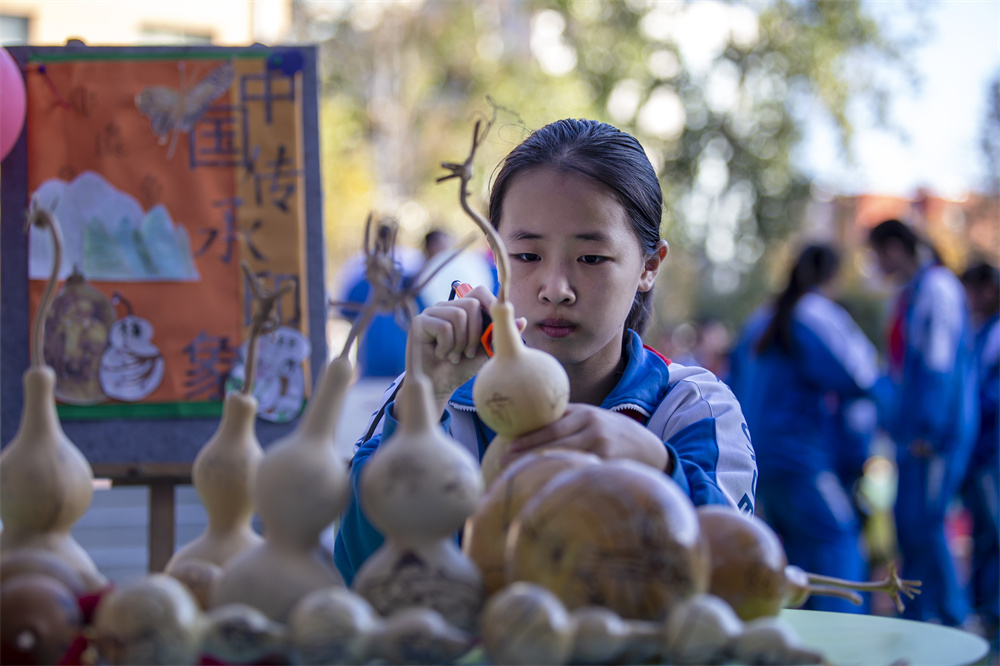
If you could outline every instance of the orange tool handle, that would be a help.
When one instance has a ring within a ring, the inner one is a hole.
[[[483,329],[483,333],[480,340],[483,347],[489,357],[493,357],[492,342],[493,323],[491,317],[485,308],[481,308]],[[456,296],[459,298],[465,297],[473,288],[470,284],[461,282],[456,280],[452,284],[452,293],[448,300],[453,300]]]

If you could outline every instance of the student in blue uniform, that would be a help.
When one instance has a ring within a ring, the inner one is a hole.
[[[872,229],[868,238],[882,272],[902,286],[895,300],[888,327],[887,354],[888,374],[880,392],[880,423],[895,443],[899,485],[894,511],[904,579],[923,580],[922,594],[907,603],[904,618],[937,621],[949,625],[962,625],[968,611],[968,600],[957,578],[947,543],[944,524],[946,509],[961,487],[979,424],[978,401],[970,321],[965,293],[957,277],[935,259],[914,232],[899,220],[887,220]]]
[[[998,410],[1000,399],[1000,317],[1000,273],[996,267],[983,262],[969,267],[962,277],[976,326],[975,343],[975,356],[978,372],[980,407],[980,429],[963,488],[963,499],[973,518],[973,545],[970,587],[972,601],[986,635],[991,638],[994,653],[1000,651],[1000,536],[1000,432],[998,428]]]
[[[489,204],[489,219],[503,239],[511,261],[510,299],[523,323],[524,342],[553,355],[566,369],[570,382],[570,404],[558,422],[513,440],[514,451],[567,446],[610,458],[630,458],[660,469],[680,485],[697,504],[726,504],[752,514],[756,473],[754,454],[740,408],[728,387],[705,369],[672,364],[644,345],[640,336],[651,316],[653,286],[668,246],[659,236],[663,199],[657,176],[641,146],[633,137],[609,125],[591,120],[560,120],[535,131],[506,157],[494,181]],[[408,340],[433,383],[443,428],[481,459],[493,435],[476,414],[471,387],[487,357],[479,343],[482,309],[496,300],[488,288],[479,286],[462,299],[437,303],[413,319]],[[342,519],[335,546],[335,562],[349,584],[362,563],[382,544],[382,537],[367,520],[358,502],[360,473],[365,463],[397,426],[392,402],[375,419],[352,460],[353,498]]]
[[[748,319],[734,355],[733,372],[730,379],[754,437],[760,476],[758,499],[761,513],[782,539],[789,562],[810,572],[852,580],[863,580],[868,574],[859,546],[860,525],[851,500],[840,479],[846,460],[857,467],[846,476],[858,476],[866,452],[838,450],[839,445],[859,440],[834,438],[833,433],[842,431],[843,404],[867,395],[877,379],[877,355],[874,347],[847,312],[830,298],[839,267],[839,255],[828,246],[815,245],[804,248],[790,273],[786,286],[773,305],[762,307]],[[859,612],[861,608],[839,599],[816,596],[807,601],[808,609]]]

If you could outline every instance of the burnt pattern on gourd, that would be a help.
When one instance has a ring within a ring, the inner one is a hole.
[[[629,619],[662,619],[674,605],[708,589],[707,553],[690,500],[672,481],[638,463],[611,461],[562,473],[522,508],[508,535],[506,555],[506,580],[535,582],[551,589],[569,609],[600,604]]]
[[[475,617],[482,604],[482,588],[475,579],[471,581],[466,577],[452,575],[448,569],[414,552],[406,552],[394,565],[386,577],[373,579],[365,585],[364,595],[376,609],[396,609],[413,606],[434,608],[445,617],[458,618]]]

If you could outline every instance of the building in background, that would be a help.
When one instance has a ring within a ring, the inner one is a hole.
[[[124,2],[117,0],[91,0],[87,2],[59,2],[48,0],[4,0],[0,5],[0,45],[8,46],[28,44],[40,46],[59,46],[71,39],[78,39],[91,46],[123,46],[211,44],[221,46],[247,46],[257,42],[269,45],[280,44],[288,39],[292,24],[292,0],[217,0],[212,2],[195,0],[176,0],[172,2]]]
[[[970,193],[964,200],[955,200],[943,197],[929,190],[920,189],[910,198],[872,194],[835,197],[830,203],[834,222],[841,244],[849,248],[860,248],[865,246],[870,229],[886,219],[895,218],[912,224],[917,232],[933,244],[946,264],[960,272],[970,261],[985,260],[995,264],[1000,263],[1000,199],[983,194]]]

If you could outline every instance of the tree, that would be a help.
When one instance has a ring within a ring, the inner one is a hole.
[[[848,107],[860,100],[879,114],[889,89],[879,78],[876,64],[909,74],[904,57],[906,38],[890,38],[860,0],[774,0],[753,5],[722,1],[660,2],[649,0],[488,0],[481,2],[416,1],[323,3],[299,0],[296,5],[299,26],[323,37],[324,114],[352,130],[332,129],[343,143],[324,159],[327,165],[358,162],[364,154],[370,205],[403,211],[402,228],[416,233],[432,219],[470,229],[457,210],[452,189],[433,185],[441,161],[463,156],[475,113],[487,112],[486,94],[519,115],[510,115],[480,153],[485,175],[528,130],[556,118],[577,115],[606,120],[638,136],[658,170],[666,199],[664,234],[674,248],[667,281],[690,288],[660,290],[663,319],[681,320],[703,311],[735,324],[768,289],[768,257],[798,228],[810,185],[795,169],[791,156],[801,132],[797,110],[805,101],[825,109],[837,123],[846,147],[851,133]],[[352,211],[353,220],[340,219],[340,201],[327,207],[328,220],[353,248],[357,236],[343,232],[346,225],[359,225],[364,216]],[[345,179],[359,176],[328,168],[327,196],[352,198]],[[486,176],[477,181],[481,201],[487,190]]]

